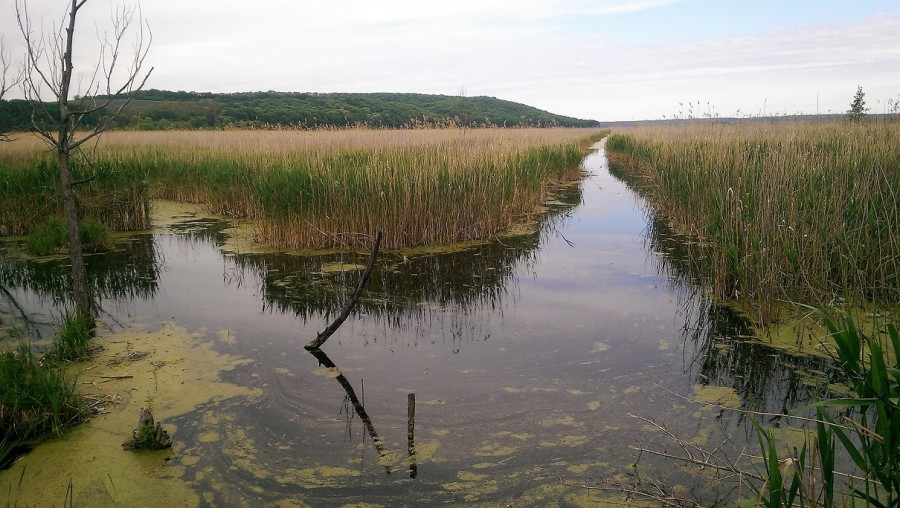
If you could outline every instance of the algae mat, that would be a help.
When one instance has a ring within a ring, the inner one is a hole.
[[[178,438],[178,429],[167,423],[170,418],[190,412],[202,404],[257,396],[257,392],[221,381],[220,374],[246,361],[212,351],[212,341],[202,332],[192,332],[170,323],[165,323],[158,331],[133,330],[116,333],[101,332],[95,343],[103,348],[90,362],[73,364],[71,370],[82,393],[103,397],[102,413],[63,436],[41,444],[0,474],[0,491],[8,496],[7,503],[14,506],[53,506],[71,503],[76,506],[101,506],[110,505],[133,506],[195,506],[201,499],[181,478],[183,467],[176,459],[185,445]],[[123,450],[121,444],[130,438],[140,409],[150,402],[155,416],[176,439],[174,449],[155,452],[132,452]]]

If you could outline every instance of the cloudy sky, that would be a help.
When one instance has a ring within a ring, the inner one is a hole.
[[[155,68],[146,88],[220,92],[265,90],[332,92],[410,92],[495,97],[520,102],[565,115],[602,120],[652,119],[690,114],[742,115],[845,112],[858,85],[863,87],[869,107],[880,112],[888,108],[888,100],[900,99],[900,0],[455,0],[443,2],[420,0],[257,0],[251,3],[214,0],[142,0],[140,9],[154,36],[148,60]],[[110,0],[89,0],[79,16],[76,70],[89,70],[97,31],[109,29]],[[35,29],[48,29],[65,13],[65,0],[28,0]],[[0,0],[0,33],[14,55],[20,38],[12,0]]]

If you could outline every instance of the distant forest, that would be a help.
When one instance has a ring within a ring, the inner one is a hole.
[[[180,129],[271,128],[308,128],[357,126],[397,128],[428,126],[469,126],[544,127],[551,126],[574,127],[596,127],[599,122],[556,115],[530,106],[490,97],[476,97],[398,93],[288,93],[282,92],[212,93],[152,90],[134,92],[133,99],[110,126],[115,129],[154,130]],[[25,100],[0,101],[0,131],[28,129],[31,124],[32,109]],[[102,118],[96,117],[87,121],[96,124]],[[51,112],[54,105],[46,104]]]

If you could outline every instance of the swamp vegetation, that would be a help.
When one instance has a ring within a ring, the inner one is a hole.
[[[889,293],[865,309],[878,322],[862,326],[886,352],[883,391],[868,392],[874,360],[857,364],[857,377],[842,370],[834,347],[790,351],[754,333],[761,285],[716,293],[706,264],[713,243],[658,207],[644,151],[626,156],[642,174],[608,173],[605,149],[598,144],[579,168],[585,133],[494,129],[487,131],[399,131],[204,133],[113,133],[96,148],[98,164],[78,169],[96,177],[81,195],[86,215],[114,229],[140,229],[134,234],[113,234],[106,249],[88,256],[87,276],[100,311],[95,356],[66,366],[78,390],[104,401],[99,415],[61,439],[41,444],[0,474],[0,491],[10,504],[52,504],[71,497],[75,505],[169,503],[193,505],[278,504],[285,506],[410,503],[553,505],[776,506],[810,486],[842,503],[849,490],[809,468],[830,457],[841,472],[876,464],[891,479],[891,444],[844,432],[857,454],[829,453],[829,430],[807,432],[795,416],[816,417],[819,400],[859,397],[863,403],[826,406],[820,419],[849,417],[883,437],[881,413],[896,407],[893,335],[878,327],[896,318]],[[28,336],[36,350],[49,351],[72,284],[63,258],[25,256],[22,237],[6,238],[0,258],[0,347],[12,348],[14,336]],[[444,246],[394,233],[392,246],[380,254],[354,313],[323,350],[310,355],[302,347],[331,321],[356,287],[367,255],[345,247],[368,248],[376,231],[397,221],[412,230],[460,241]],[[39,230],[56,211],[50,194],[28,193],[27,172],[12,171],[0,206],[19,235]],[[133,453],[121,451],[143,401],[151,399],[165,430],[175,430],[171,451]],[[23,140],[2,156],[11,168],[40,167],[41,154]],[[631,133],[611,140],[615,146],[653,146],[655,138]],[[654,453],[667,450],[691,450],[709,462],[676,461]],[[825,329],[825,319],[807,327],[823,344],[848,326]],[[449,211],[456,201],[484,213],[488,220]],[[850,482],[879,501],[887,498],[876,484]],[[857,292],[839,293],[831,284],[835,302],[857,300]],[[415,404],[415,436],[407,416],[408,396]],[[282,247],[258,249],[247,240],[262,239]],[[753,473],[735,483],[730,466]],[[724,463],[702,454],[709,450],[723,453]],[[318,221],[339,224],[329,236]],[[778,471],[786,481],[758,481]],[[106,206],[105,195],[131,204]],[[621,178],[649,197],[649,206]],[[859,358],[879,345],[849,352]],[[60,484],[36,490],[50,477]]]
[[[801,506],[900,506],[900,273],[900,151],[900,123],[892,121],[853,122],[670,126],[623,131],[609,139],[609,147],[616,172],[643,192],[667,223],[687,239],[683,261],[699,283],[721,302],[730,302],[752,318],[771,341],[777,324],[804,320],[815,323],[797,334],[795,345],[802,350],[804,332],[817,343],[811,349],[831,358],[851,389],[821,395],[802,446],[778,444],[771,429],[755,422],[764,464],[763,485],[751,486],[758,495],[746,502],[770,507]],[[732,463],[726,462],[723,469],[737,472]],[[684,460],[694,460],[686,446]]]
[[[281,248],[324,247],[354,248],[370,244],[378,230],[384,231],[384,248],[453,243],[487,238],[527,218],[546,196],[548,184],[581,178],[578,165],[587,146],[601,137],[596,130],[558,129],[412,130],[385,131],[361,129],[341,131],[287,132],[110,132],[91,155],[93,163],[74,168],[75,178],[93,178],[91,188],[80,195],[83,215],[113,230],[147,230],[151,197],[205,204],[209,211],[230,217],[260,219],[255,234],[262,243]],[[22,139],[0,154],[0,164],[6,169],[0,183],[0,235],[29,234],[59,213],[53,160],[32,141]]]
[[[893,121],[868,122],[712,124],[647,128],[620,131],[610,139],[609,148],[615,167],[642,191],[674,229],[696,242],[695,268],[718,300],[753,301],[751,313],[762,323],[777,321],[784,302],[798,302],[823,306],[843,302],[863,306],[882,303],[894,309],[900,298],[900,164],[900,123]]]

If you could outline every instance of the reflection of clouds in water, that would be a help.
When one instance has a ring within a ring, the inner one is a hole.
[[[222,254],[220,247],[227,233],[222,222],[189,222],[180,234],[140,235],[124,245],[136,250],[124,260],[145,259],[103,283],[108,318],[151,323],[169,319],[190,330],[205,328],[219,338],[215,347],[254,360],[222,375],[228,382],[261,389],[261,396],[251,401],[210,404],[173,422],[186,447],[181,464],[210,505],[299,498],[325,504],[410,499],[414,502],[465,502],[464,495],[501,505],[524,485],[557,485],[560,472],[598,477],[615,475],[636,458],[628,445],[639,439],[652,440],[655,431],[637,426],[627,413],[664,417],[671,430],[696,434],[699,421],[716,429],[701,431],[712,442],[725,432],[710,415],[658,387],[689,395],[694,385],[719,386],[740,395],[744,407],[777,409],[795,404],[807,396],[797,374],[806,364],[761,345],[733,340],[747,333],[745,323],[704,299],[689,265],[679,264],[679,239],[672,239],[640,209],[641,201],[604,171],[599,153],[587,161],[597,176],[565,191],[543,219],[541,231],[445,253],[383,253],[352,317],[326,345],[338,368],[325,368],[301,347],[331,320],[356,286],[360,271],[327,270],[336,263],[364,265],[367,253],[334,253],[317,256],[274,254]],[[418,476],[413,491],[405,474],[384,475],[384,461],[337,375],[341,374],[365,409],[395,469],[405,469],[407,393],[416,392]],[[65,294],[55,284],[66,277],[64,261],[28,268],[34,275],[10,274],[7,279],[31,286],[8,286],[12,294]],[[672,465],[644,459],[641,464],[667,475]],[[535,504],[558,502],[562,495],[555,491]],[[113,252],[105,265],[119,267]],[[90,261],[100,268],[102,255]]]

